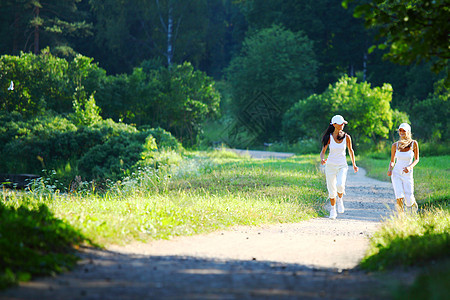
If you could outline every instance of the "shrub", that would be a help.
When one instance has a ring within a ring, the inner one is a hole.
[[[149,128],[149,126],[145,126],[140,128],[142,134],[146,136],[150,135],[154,137],[157,145],[158,149],[162,149],[173,150],[177,152],[181,152],[183,148],[181,144],[172,134],[165,130],[159,127],[155,128]]]
[[[448,113],[450,110],[449,94],[447,88],[445,91],[440,94],[437,93],[429,95],[428,99],[414,103],[411,114],[413,116],[412,121],[412,130],[415,135],[423,139],[439,142],[444,142],[449,140],[449,128]]]
[[[11,112],[16,111],[21,113],[29,117],[41,114],[46,110],[50,110],[61,113],[69,113],[72,109],[72,101],[75,90],[82,87],[86,89],[87,94],[92,94],[99,83],[101,78],[106,76],[106,72],[98,67],[97,65],[92,63],[93,59],[78,54],[73,60],[69,62],[64,59],[58,58],[50,54],[49,48],[43,50],[41,54],[37,55],[29,53],[23,53],[19,56],[13,56],[5,55],[0,57],[0,69],[3,74],[8,74],[8,76],[0,76],[0,85],[5,86],[9,85],[9,81],[13,81],[15,85],[15,89],[11,91],[0,90],[0,109]]]
[[[42,117],[32,119],[27,122],[22,120],[13,120],[5,123],[1,137],[5,141],[4,146],[1,150],[2,160],[1,166],[5,171],[13,173],[40,173],[41,170],[48,167],[60,160],[68,160],[72,155],[73,149],[77,149],[76,141],[73,136],[77,129],[76,126],[66,119],[59,116],[46,115]]]
[[[124,176],[141,158],[141,154],[143,150],[144,141],[140,139],[137,134],[123,133],[120,135],[109,138],[105,143],[96,145],[90,149],[82,156],[78,162],[78,168],[80,175],[87,179],[103,179],[108,178],[112,180],[116,180]]]

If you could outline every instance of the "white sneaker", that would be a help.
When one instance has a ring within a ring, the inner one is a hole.
[[[343,199],[339,197],[337,197],[337,210],[339,213],[343,213],[345,212],[345,208],[343,204]]]
[[[333,205],[330,211],[330,214],[329,218],[332,219],[336,219],[337,216],[336,207],[334,206]]]

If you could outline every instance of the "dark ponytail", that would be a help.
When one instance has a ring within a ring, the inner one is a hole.
[[[322,137],[322,145],[325,146],[329,143],[330,135],[331,134],[333,133],[335,129],[333,125],[331,124],[330,124],[327,129],[324,133]]]
[[[330,135],[334,132],[335,128],[333,125],[334,124],[330,124],[327,129],[324,133],[322,137],[322,145],[325,146],[329,143]],[[340,140],[344,139],[346,135],[346,133],[344,132],[340,132],[342,133],[338,135],[337,139]]]

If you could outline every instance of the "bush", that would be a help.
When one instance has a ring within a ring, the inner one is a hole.
[[[111,120],[102,120],[88,126],[84,125],[75,126],[69,119],[49,114],[42,117],[24,121],[19,113],[2,113],[0,117],[0,121],[5,121],[4,126],[0,130],[0,140],[5,142],[0,146],[0,152],[3,158],[0,162],[0,166],[6,173],[27,173],[42,174],[42,170],[56,170],[58,174],[52,174],[52,178],[69,182],[77,175],[81,175],[86,179],[102,179],[109,178],[115,180],[124,175],[140,160],[144,160],[142,156],[145,149],[145,140],[149,137],[154,137],[155,143],[155,149],[167,154],[156,153],[150,164],[166,164],[176,160],[167,158],[170,152],[180,153],[183,149],[180,143],[168,132],[160,128],[143,128],[140,132],[133,126],[115,122]]]
[[[173,150],[177,152],[181,152],[183,148],[181,144],[172,134],[161,128],[160,127],[156,128],[149,128],[149,126],[145,126],[140,128],[142,134],[146,136],[150,135],[154,137],[157,145],[158,149]]]
[[[141,153],[144,151],[143,147],[144,141],[140,140],[138,135],[130,134],[122,134],[122,135],[112,137],[102,144],[97,145],[93,147],[82,156],[78,162],[78,169],[82,177],[86,179],[103,179],[107,178],[113,180],[117,180],[127,174],[133,165],[134,166],[141,158]]]
[[[32,119],[27,122],[16,118],[3,124],[3,129],[1,133],[1,139],[5,141],[0,151],[2,158],[0,165],[5,172],[16,173],[40,173],[43,168],[55,166],[59,160],[67,160],[72,157],[73,149],[78,149],[74,135],[77,130],[76,126],[66,119],[59,116],[48,115],[42,117]]]
[[[220,94],[216,91],[213,80],[203,72],[193,69],[195,68],[188,62],[168,68],[151,69],[145,68],[135,68],[132,74],[128,75],[123,74],[106,78],[96,94],[99,105],[103,111],[103,116],[110,117],[117,121],[122,121],[132,123],[138,126],[162,127],[171,132],[184,143],[191,145],[195,143],[201,125],[206,118],[215,118],[219,113]]]
[[[69,120],[60,116],[54,116],[48,113],[46,116],[34,118],[28,121],[22,121],[24,120],[5,122],[0,139],[5,140],[4,148],[0,150],[3,158],[1,165],[6,172],[17,173],[35,173],[39,174],[43,169],[55,169],[61,164],[66,164],[69,160],[78,159],[94,146],[106,142],[110,137],[119,135],[125,132],[138,132],[135,128],[124,124],[116,123],[110,120],[99,122],[91,126],[76,126]]]
[[[418,101],[413,105],[411,114],[413,117],[411,122],[413,133],[418,137],[422,139],[438,142],[443,142],[448,141],[450,137],[449,132],[449,128],[448,113],[450,110],[449,92],[446,88],[441,94],[436,93],[434,94],[430,94],[428,98],[422,101]]]
[[[93,59],[78,54],[73,60],[69,62],[64,59],[58,58],[50,54],[49,49],[44,49],[40,55],[36,55],[29,53],[23,53],[19,56],[14,56],[4,55],[0,57],[0,69],[3,74],[8,74],[8,76],[0,76],[0,86],[8,86],[10,81],[14,81],[15,89],[12,91],[6,91],[0,88],[0,109],[10,112],[16,111],[29,117],[41,114],[47,110],[51,110],[60,113],[69,113],[72,109],[72,101],[76,88],[85,88],[88,95],[92,94],[99,83],[101,78],[106,76],[106,72],[98,67],[97,65],[92,63]]]

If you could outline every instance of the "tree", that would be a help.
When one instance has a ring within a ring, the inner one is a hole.
[[[368,82],[357,83],[357,78],[353,77],[343,76],[339,81],[334,84],[329,86],[325,92],[319,95],[314,94],[305,99],[301,100],[297,103],[284,115],[283,124],[283,132],[287,140],[294,141],[299,139],[314,138],[319,138],[321,133],[325,130],[332,116],[336,114],[342,114],[348,121],[348,132],[354,137],[355,143],[362,143],[371,141],[375,144],[381,138],[387,138],[390,130],[393,124],[392,120],[393,112],[390,106],[392,98],[392,87],[388,84],[378,87],[372,88]]]
[[[242,10],[248,20],[250,28],[258,30],[269,27],[277,23],[294,32],[303,31],[313,43],[314,52],[319,63],[317,88],[315,92],[321,92],[326,89],[329,84],[334,82],[345,73],[354,77],[357,71],[367,72],[367,57],[368,42],[372,37],[372,33],[364,28],[362,21],[354,18],[350,12],[342,7],[339,1],[331,0],[246,0],[241,2]]]
[[[411,112],[412,120],[411,124],[415,135],[422,139],[442,142],[449,141],[450,134],[449,133],[449,126],[448,113],[450,110],[450,94],[447,88],[443,87],[441,82],[435,83],[435,89],[434,93],[430,93],[427,98],[421,101],[417,101],[412,107]]]
[[[213,80],[203,72],[194,70],[193,66],[189,62],[169,68],[162,68],[156,75],[157,84],[157,96],[149,101],[147,107],[151,122],[151,127],[161,127],[171,132],[185,144],[191,145],[196,143],[196,139],[199,132],[201,130],[200,125],[208,118],[215,118],[219,113],[220,94],[215,89]]]
[[[450,9],[446,0],[375,0],[367,1],[360,0],[356,1],[359,5],[354,9],[354,16],[364,18],[367,27],[378,29],[377,37],[380,42],[369,49],[372,51],[376,48],[389,50],[384,55],[385,58],[400,64],[407,65],[424,60],[432,62],[432,69],[437,73],[441,71],[446,71],[446,83],[449,84],[448,63],[450,52],[448,46],[448,34],[450,31]],[[342,3],[344,7],[356,0],[344,0]]]
[[[318,65],[316,61],[312,43],[302,32],[293,32],[275,25],[251,34],[245,39],[240,55],[233,59],[227,71],[228,77],[231,84],[234,112],[237,118],[246,118],[242,114],[244,108],[250,105],[258,106],[262,100],[270,100],[281,115],[299,99],[305,97],[311,93],[317,82],[317,71]],[[266,127],[258,134],[261,139],[275,140],[280,138],[279,134],[281,127],[281,119],[277,116],[262,127]],[[264,98],[257,98],[263,93]]]
[[[45,1],[37,0],[5,0],[0,5],[0,10],[2,17],[0,30],[2,39],[2,49],[4,52],[17,55],[21,51],[27,52],[31,51],[35,54],[39,54],[41,49],[51,46],[54,53],[65,55],[74,55],[73,46],[69,41],[72,37],[78,38],[92,35],[92,25],[84,21],[84,14],[76,8],[80,0],[49,0]]]
[[[129,1],[111,0],[94,0],[90,1],[95,18],[96,38],[95,42],[99,48],[103,48],[102,59],[108,64],[114,73],[129,72],[143,61],[159,57],[164,57],[167,65],[189,61],[196,67],[205,53],[204,42],[208,24],[206,0],[199,1],[147,0],[133,0]]]

